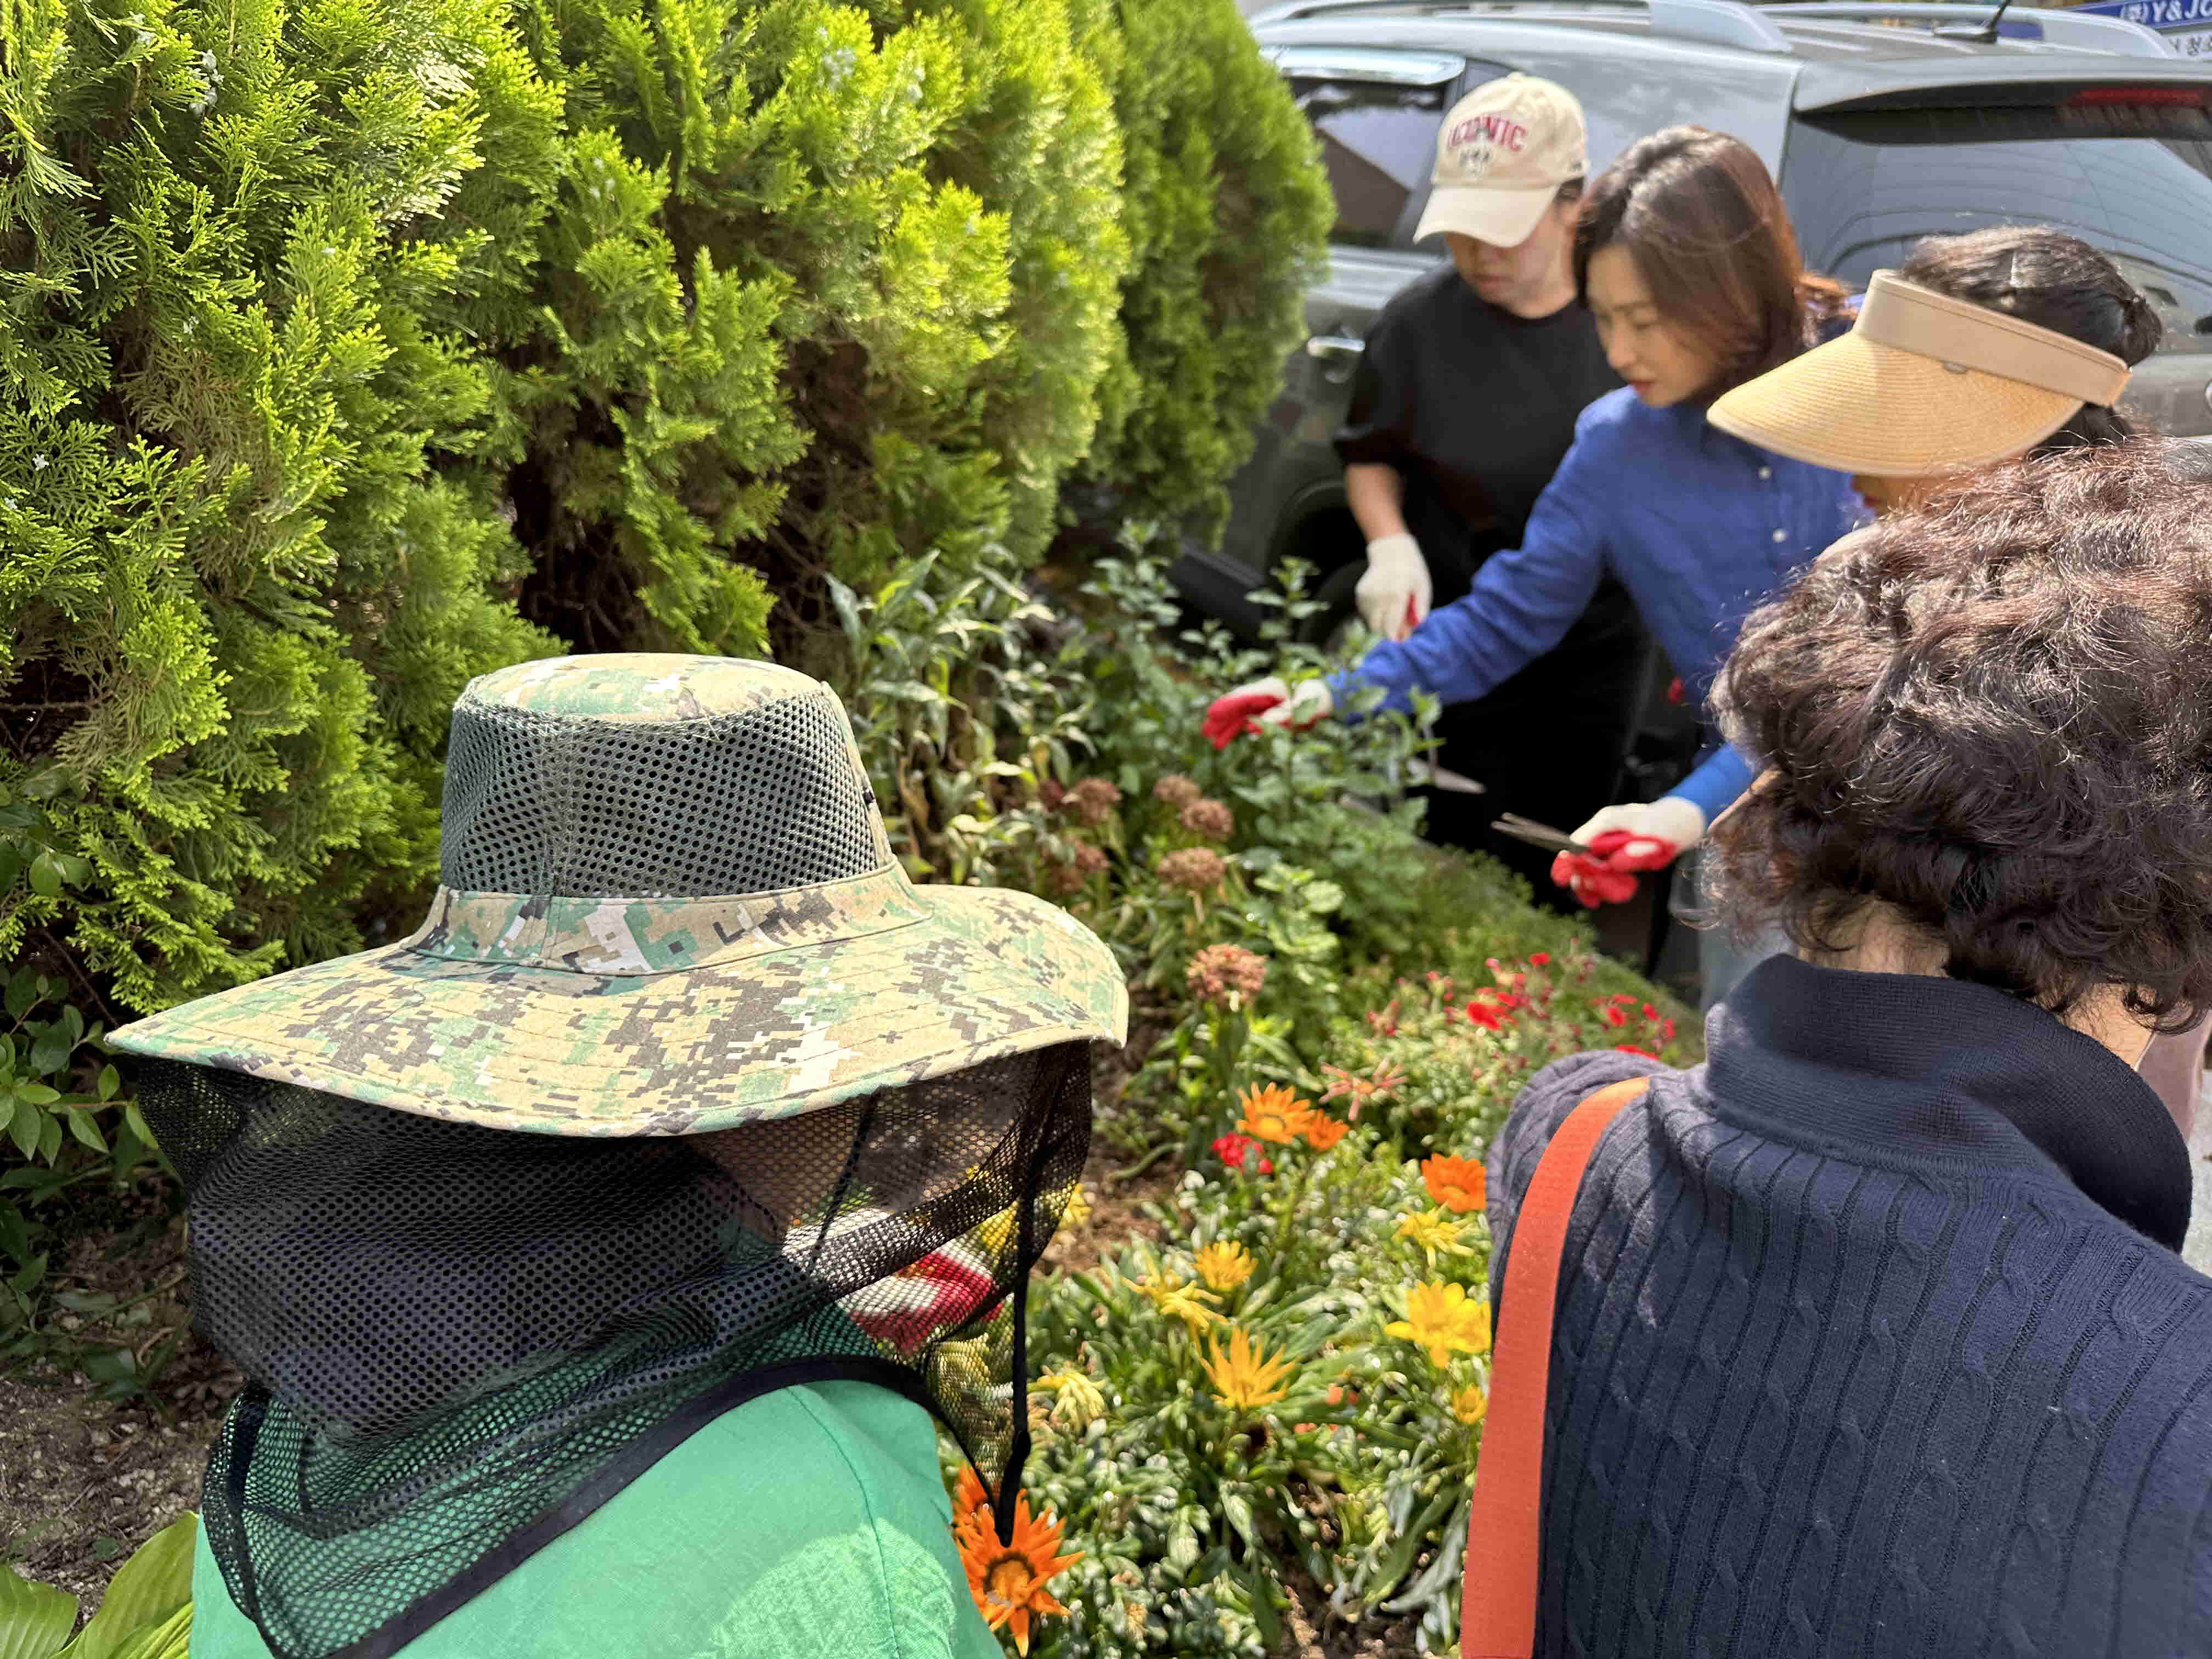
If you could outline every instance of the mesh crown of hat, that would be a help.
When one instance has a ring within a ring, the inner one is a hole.
[[[842,704],[828,685],[774,664],[701,657],[610,654],[523,663],[471,682],[453,708],[442,809],[441,883],[456,890],[600,898],[683,898],[777,891],[837,881],[884,868],[890,860]]]

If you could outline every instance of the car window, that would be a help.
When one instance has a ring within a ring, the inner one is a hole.
[[[1782,182],[1808,264],[1860,287],[1875,269],[1898,265],[1923,235],[2004,225],[2046,224],[2074,233],[2111,255],[2162,316],[2161,354],[2212,351],[2212,127],[2201,111],[2133,111],[2124,107],[1890,110],[1798,118],[1793,124]]]
[[[1419,87],[1359,79],[1292,76],[1289,83],[1295,100],[1317,134],[1336,204],[1335,241],[1362,247],[1402,246],[1401,224],[1415,196],[1425,191],[1433,158],[1436,134],[1453,90],[1450,83]]]

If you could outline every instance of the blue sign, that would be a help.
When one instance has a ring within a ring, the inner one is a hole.
[[[2192,27],[2212,27],[2212,0],[2102,0],[2098,3],[2085,4],[2071,9],[2091,14],[2118,17],[2159,30]]]

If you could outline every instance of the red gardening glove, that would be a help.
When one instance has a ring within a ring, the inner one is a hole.
[[[1241,686],[1211,703],[1202,720],[1202,733],[1219,750],[1239,736],[1272,724],[1302,732],[1333,713],[1333,698],[1326,682],[1318,678],[1303,682],[1294,690],[1280,678],[1273,677]]]
[[[1613,860],[1632,838],[1626,830],[1611,830],[1601,835],[1587,843],[1599,857],[1563,852],[1556,855],[1551,874],[1555,884],[1569,887],[1585,908],[1595,908],[1601,904],[1624,902],[1633,897],[1638,885],[1634,869],[1644,866],[1616,866]]]
[[[1630,900],[1637,890],[1637,872],[1664,867],[1701,839],[1705,827],[1702,811],[1686,799],[1670,795],[1653,803],[1621,805],[1605,808],[1574,832],[1575,838],[1592,849],[1593,856],[1564,853],[1555,858],[1552,873],[1555,884],[1571,888],[1585,908]]]

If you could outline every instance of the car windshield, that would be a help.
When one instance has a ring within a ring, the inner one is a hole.
[[[1859,288],[1875,269],[1899,265],[1921,236],[2003,225],[2047,224],[2074,233],[2110,254],[2158,311],[2165,327],[2161,354],[2212,352],[2212,136],[2202,110],[2122,106],[1932,109],[1801,116],[1793,121],[1782,179],[1808,265]]]

